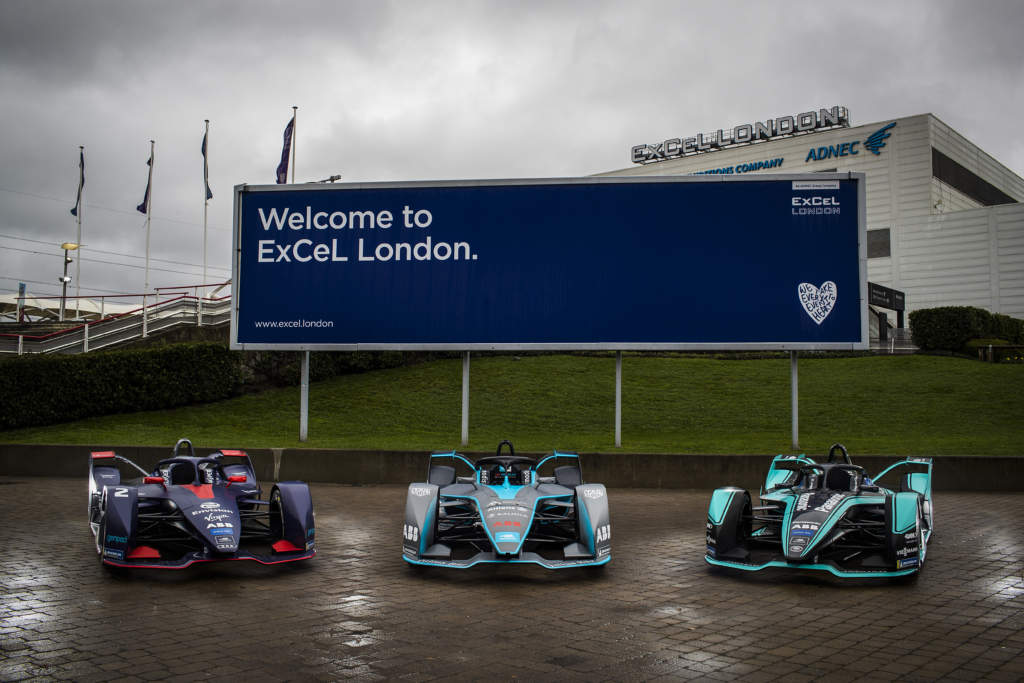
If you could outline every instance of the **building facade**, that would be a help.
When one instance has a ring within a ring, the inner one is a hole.
[[[634,166],[598,175],[648,175],[781,173],[854,171],[866,173],[866,202],[868,281],[906,293],[906,310],[951,305],[970,305],[1024,319],[1024,180],[930,113],[854,126],[842,106],[746,124],[705,134],[634,146],[630,153]]]

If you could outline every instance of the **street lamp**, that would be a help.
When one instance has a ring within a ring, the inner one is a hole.
[[[73,260],[68,254],[69,251],[73,251],[78,249],[80,245],[72,242],[61,243],[61,247],[64,251],[64,262],[63,275],[58,279],[62,284],[62,291],[59,320],[63,322],[65,318],[65,307],[67,284],[73,279],[68,274],[68,266]]]

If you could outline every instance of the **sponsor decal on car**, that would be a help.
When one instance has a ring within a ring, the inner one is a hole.
[[[896,554],[898,557],[902,557],[907,556],[918,553],[918,546],[909,546],[897,550]]]
[[[213,509],[217,509],[221,507],[219,503],[215,502],[206,502],[201,504],[200,503],[200,508],[208,510]]]
[[[103,555],[113,559],[124,560],[124,552],[120,550],[112,549],[106,549],[105,547]]]
[[[808,506],[811,493],[804,493],[799,496],[797,501],[796,510],[801,511],[806,510]]]
[[[217,536],[232,535],[233,531],[230,529],[216,528],[209,532],[213,536]]]
[[[212,522],[207,525],[206,529],[219,528],[217,529],[225,528],[229,529],[233,528],[233,524],[228,522]]]
[[[403,535],[405,539],[414,542],[419,540],[419,530],[417,526],[405,524],[403,527]]]
[[[918,558],[908,558],[908,559],[897,560],[897,569],[901,569],[916,566],[918,565]]]
[[[604,491],[601,489],[585,489],[583,492],[584,497],[591,499],[598,499],[604,497]]]
[[[792,529],[791,532],[791,536],[801,537],[799,536],[810,537],[815,534],[815,531],[808,529]]]
[[[516,532],[501,532],[496,534],[495,539],[498,542],[518,542],[520,539],[520,534]]]
[[[837,493],[832,495],[823,503],[815,508],[815,510],[823,512],[830,512],[844,499],[845,495]]]
[[[231,519],[233,516],[233,514],[229,512],[224,512],[222,513],[214,513],[208,514],[204,516],[204,520],[210,522],[215,522],[220,521],[226,519]]]
[[[428,487],[416,486],[411,486],[409,490],[410,494],[419,497],[424,497],[432,495],[432,489]]]
[[[597,528],[595,536],[597,541],[600,542],[610,541],[610,525],[602,525]]]
[[[128,539],[126,536],[120,536],[109,534],[106,537],[106,541],[116,543],[126,544]]]

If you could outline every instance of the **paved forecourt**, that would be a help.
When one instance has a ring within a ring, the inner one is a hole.
[[[936,492],[936,529],[923,575],[911,582],[844,582],[819,573],[774,571],[753,574],[709,571],[702,558],[708,491],[612,489],[613,560],[605,569],[554,572],[528,566],[480,566],[467,570],[412,569],[400,559],[405,488],[313,485],[319,555],[308,563],[276,567],[239,562],[197,566],[182,571],[111,574],[100,568],[86,521],[86,479],[48,479],[0,477],[0,546],[0,681],[40,677],[78,680],[232,680],[379,679],[675,680],[691,678],[756,681],[834,678],[844,680],[1022,679],[1024,673],[1024,539],[1019,522],[1024,516],[1024,495]]]

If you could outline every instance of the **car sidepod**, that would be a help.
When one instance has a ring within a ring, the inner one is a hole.
[[[706,558],[713,560],[733,560],[742,562],[750,558],[747,543],[751,530],[750,516],[751,512],[751,499],[749,493],[743,489],[735,487],[723,487],[714,491],[709,504],[706,522]]]
[[[433,556],[444,558],[450,557],[450,549],[434,547],[435,530],[437,517],[438,497],[439,486],[428,483],[413,483],[408,486],[403,532],[403,556],[412,560]]]
[[[269,520],[272,536],[277,539],[272,545],[273,552],[278,555],[295,553],[305,557],[315,552],[315,523],[313,505],[308,485],[303,482],[293,481],[284,481],[274,485],[271,492]]]
[[[922,506],[922,497],[916,492],[897,492],[888,498],[886,508],[886,519],[888,527],[888,547],[889,557],[896,570],[918,570],[923,566],[926,549],[926,540],[924,536]]]
[[[599,561],[610,559],[611,551],[611,527],[607,492],[604,485],[595,483],[577,485],[575,489],[575,503],[577,511],[577,521],[579,528],[579,541],[564,548],[565,559],[577,559],[592,558]]]
[[[105,486],[101,492],[100,497],[96,535],[97,549],[101,560],[105,563],[124,560],[130,549],[134,544],[137,501],[137,490],[134,486]]]

